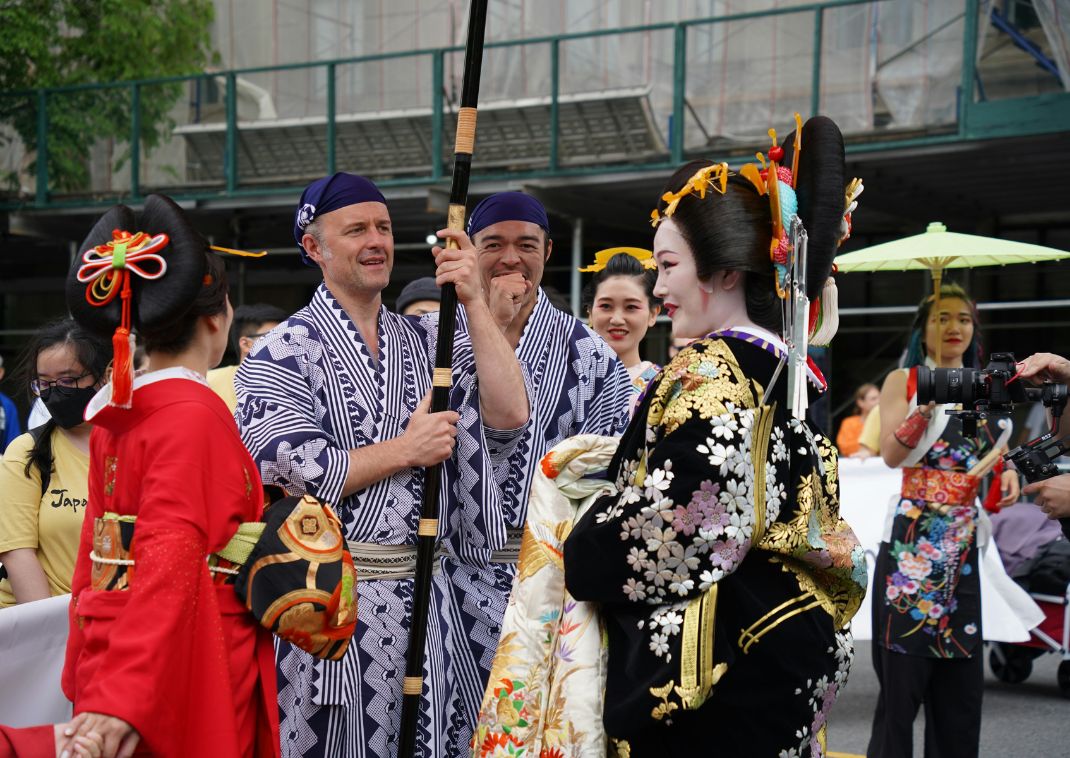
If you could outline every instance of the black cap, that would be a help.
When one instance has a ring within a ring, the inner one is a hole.
[[[415,302],[423,300],[432,300],[440,303],[441,297],[441,291],[433,277],[422,277],[409,282],[402,290],[397,299],[395,309],[397,313],[402,313],[406,307]]]

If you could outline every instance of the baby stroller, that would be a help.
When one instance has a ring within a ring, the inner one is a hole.
[[[1070,543],[1063,536],[1058,522],[1047,519],[1040,509],[1028,503],[1021,503],[992,517],[993,535],[1007,573],[1026,590],[1043,611],[1046,617],[1031,633],[1030,640],[1020,643],[991,643],[989,662],[993,674],[1001,681],[1013,684],[1025,681],[1031,674],[1034,660],[1045,653],[1052,652],[1059,654],[1062,659],[1057,671],[1057,682],[1062,696],[1070,698]]]

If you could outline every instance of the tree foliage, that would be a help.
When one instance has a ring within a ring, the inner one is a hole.
[[[0,103],[0,123],[8,123],[21,138],[29,151],[37,150],[38,114],[38,89],[93,83],[120,83],[132,80],[201,73],[213,59],[209,30],[214,13],[212,0],[0,0]],[[51,190],[86,189],[89,176],[89,149],[97,140],[110,138],[128,145],[132,131],[132,90],[127,86],[48,93],[47,102],[47,165]],[[160,144],[175,126],[168,114],[190,86],[183,82],[142,86],[140,93],[140,142],[148,151]],[[117,158],[116,169],[121,168],[129,156],[129,148]]]

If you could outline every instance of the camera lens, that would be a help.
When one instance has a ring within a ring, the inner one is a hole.
[[[972,380],[974,370],[957,368],[953,369],[938,368],[934,370],[924,366],[918,366],[916,375],[917,385],[917,401],[919,405],[935,402],[941,404],[965,402],[963,394],[971,394],[965,387],[966,383]]]
[[[960,403],[963,399],[963,369],[943,369],[943,376],[938,379],[938,383],[942,378],[944,386],[943,390],[940,394],[944,399],[938,400],[938,402],[945,403]]]
[[[919,405],[924,405],[932,402],[934,389],[933,380],[934,371],[926,366],[918,366],[916,372],[916,391],[917,401]]]

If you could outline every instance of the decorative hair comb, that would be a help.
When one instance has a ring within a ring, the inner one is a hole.
[[[626,254],[638,260],[643,268],[649,270],[656,270],[656,264],[651,251],[643,248],[621,246],[608,248],[598,251],[595,255],[595,262],[588,266],[579,268],[578,271],[586,273],[592,273],[604,270],[612,257],[618,254]]]
[[[129,408],[132,400],[133,372],[132,368],[133,342],[131,319],[131,273],[150,281],[161,278],[167,271],[166,260],[159,254],[170,242],[167,234],[150,235],[144,232],[133,233],[115,228],[110,242],[93,247],[82,254],[82,263],[77,272],[77,280],[86,285],[86,302],[95,307],[103,307],[112,302],[117,296],[121,298],[121,321],[113,336],[113,402],[120,407]]]
[[[651,223],[655,228],[663,220],[673,215],[681,199],[691,194],[698,194],[700,199],[704,199],[708,190],[713,189],[721,194],[725,193],[730,172],[727,163],[722,162],[701,168],[695,172],[678,192],[666,192],[660,199],[667,204],[662,213],[656,209],[651,212]]]

